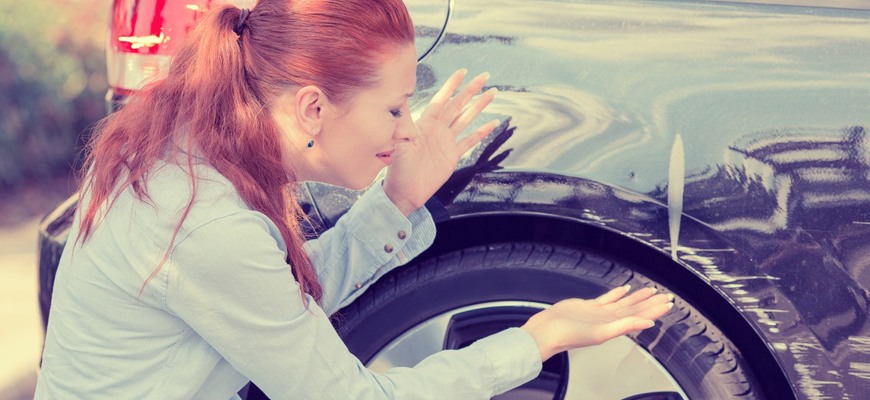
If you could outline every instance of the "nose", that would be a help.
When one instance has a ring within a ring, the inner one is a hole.
[[[400,119],[395,129],[394,133],[393,138],[398,141],[411,141],[420,136],[420,132],[418,128],[412,119],[408,112],[404,114]]]

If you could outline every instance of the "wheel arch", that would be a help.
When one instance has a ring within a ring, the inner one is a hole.
[[[438,234],[433,245],[417,258],[423,260],[469,247],[496,243],[521,241],[570,247],[580,250],[591,250],[595,253],[640,267],[640,272],[667,285],[676,294],[693,305],[714,322],[740,350],[747,363],[756,371],[764,371],[764,390],[769,398],[780,398],[785,393],[793,393],[793,389],[771,350],[763,338],[737,309],[732,301],[709,284],[685,264],[676,262],[660,249],[617,230],[557,215],[526,212],[484,212],[444,220],[437,223]]]

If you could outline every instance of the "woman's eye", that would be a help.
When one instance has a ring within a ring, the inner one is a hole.
[[[403,115],[400,109],[392,109],[394,110],[390,110],[390,112],[394,118],[399,118]]]

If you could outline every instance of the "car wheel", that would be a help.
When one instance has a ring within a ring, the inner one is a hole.
[[[381,371],[397,366],[412,366],[427,356],[443,349],[461,348],[478,339],[509,327],[521,325],[529,316],[550,304],[568,297],[594,298],[617,286],[630,284],[635,288],[650,286],[669,292],[667,286],[647,278],[630,265],[589,252],[569,248],[527,243],[506,243],[464,249],[403,267],[385,276],[358,299],[333,317],[335,325],[351,351],[372,370]],[[546,362],[539,376],[523,386],[496,397],[500,399],[557,399],[590,398],[613,399],[665,399],[762,398],[757,381],[744,364],[737,349],[710,320],[677,296],[674,309],[651,328],[640,333],[617,338],[602,345],[562,353]]]

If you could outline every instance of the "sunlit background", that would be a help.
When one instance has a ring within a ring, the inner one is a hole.
[[[18,399],[31,398],[42,339],[36,296],[36,225],[40,217],[75,190],[74,171],[81,161],[81,143],[91,125],[105,114],[106,73],[104,45],[107,28],[109,0],[0,0],[0,399]]]

